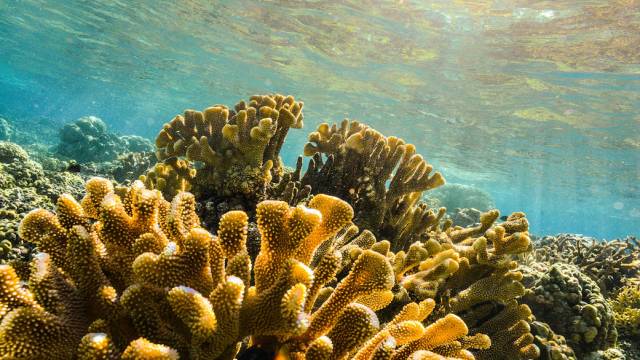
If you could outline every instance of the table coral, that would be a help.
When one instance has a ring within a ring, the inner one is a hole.
[[[106,179],[94,178],[86,183],[87,196],[78,203],[69,195],[59,196],[56,214],[41,209],[32,211],[20,225],[20,236],[36,244],[42,252],[34,258],[25,287],[12,266],[0,265],[0,352],[13,359],[111,359],[120,356],[127,359],[229,359],[256,351],[296,359],[354,358],[358,359],[423,357],[472,359],[474,349],[487,349],[492,341],[480,332],[472,334],[461,317],[454,314],[431,315],[436,305],[432,299],[409,303],[385,325],[381,326],[373,309],[383,308],[385,303],[373,302],[368,294],[389,292],[395,284],[394,270],[389,258],[388,242],[362,250],[333,288],[325,287],[341,262],[336,250],[319,246],[349,228],[353,212],[343,200],[325,195],[317,195],[306,205],[291,207],[283,201],[264,201],[257,205],[258,228],[262,236],[261,251],[252,266],[246,247],[248,216],[239,210],[223,215],[216,237],[203,229],[195,212],[195,196],[182,191],[168,203],[157,190],[147,190],[139,180],[127,188],[116,188]],[[321,296],[310,296],[317,290],[328,294]],[[321,265],[314,265],[312,260],[319,257]]]

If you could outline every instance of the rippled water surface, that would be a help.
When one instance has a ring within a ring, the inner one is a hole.
[[[387,135],[394,134],[411,142],[452,182],[473,185],[491,192],[502,212],[526,210],[535,233],[574,232],[609,238],[640,232],[640,1],[450,1],[245,1],[145,0],[141,1],[1,0],[0,5],[0,113],[15,118],[43,117],[57,123],[90,114],[100,116],[118,131],[153,137],[163,123],[185,108],[202,108],[217,103],[231,104],[254,93],[277,91],[291,94],[305,101],[305,129],[291,134],[284,155],[290,164],[302,148],[306,134],[321,122],[353,118],[369,123]]]

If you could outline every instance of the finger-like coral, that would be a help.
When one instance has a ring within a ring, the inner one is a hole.
[[[387,137],[368,126],[355,121],[344,120],[339,126],[324,123],[309,135],[309,142],[305,145],[304,154],[312,157],[304,175],[300,175],[302,162],[298,161],[297,168],[289,181],[300,184],[293,187],[309,186],[313,193],[328,193],[348,200],[355,210],[355,221],[357,225],[372,231],[378,236],[388,239],[396,250],[400,249],[419,239],[420,235],[438,220],[438,211],[434,212],[418,202],[423,191],[429,190],[444,184],[444,180],[440,173],[432,172],[433,167],[425,161],[421,155],[417,154],[414,146],[394,137]]]
[[[393,268],[396,284],[389,294],[376,294],[375,299],[388,301],[379,313],[382,319],[390,321],[401,305],[417,300],[438,300],[432,319],[440,319],[452,312],[461,317],[469,327],[470,335],[485,334],[500,347],[472,351],[478,358],[511,358],[524,359],[535,358],[540,350],[532,344],[533,338],[528,324],[532,321],[531,310],[525,305],[518,305],[517,301],[526,291],[521,281],[522,273],[513,270],[516,265],[513,256],[529,250],[528,222],[522,213],[510,214],[503,223],[495,224],[500,214],[494,210],[482,214],[480,224],[466,228],[452,227],[437,222],[425,235],[427,240],[415,242],[405,250],[391,252],[389,241],[377,241],[374,235],[366,230],[359,234],[356,227],[349,227],[323,246],[330,249],[337,249],[341,262],[338,266],[338,279],[343,276],[345,270],[368,248],[388,258]],[[430,351],[457,355],[466,348],[449,344],[446,350]]]
[[[191,190],[191,183],[196,174],[196,171],[189,162],[174,157],[166,160],[162,163],[158,163],[144,175],[140,176],[140,179],[148,189],[156,189],[160,191],[166,196],[170,198],[176,195],[181,191],[187,191]]]
[[[175,158],[182,158],[189,162],[198,162],[202,164],[194,179],[186,179],[194,184],[194,191],[199,194],[223,196],[238,195],[253,199],[262,197],[273,175],[281,176],[283,167],[279,158],[279,153],[290,128],[301,128],[303,124],[302,102],[297,101],[291,96],[276,95],[253,95],[248,103],[240,101],[232,110],[223,105],[215,105],[202,111],[186,110],[183,115],[179,115],[165,125],[156,138],[157,155],[159,160],[163,161]],[[183,167],[174,161],[166,165],[174,168],[172,177],[186,178],[180,171]],[[167,195],[173,195],[170,190],[176,187],[169,187]]]
[[[13,359],[113,359],[119,356],[124,359],[232,359],[247,341],[243,352],[286,353],[294,359],[372,359],[384,354],[389,358],[402,359],[421,349],[443,356],[473,358],[470,351],[487,348],[490,342],[485,335],[468,335],[469,330],[462,319],[452,313],[432,321],[426,321],[436,303],[432,300],[407,304],[398,315],[381,329],[375,310],[384,308],[393,297],[387,297],[395,282],[388,242],[377,242],[364,249],[355,244],[368,244],[361,238],[353,239],[352,249],[360,248],[344,277],[338,279],[334,289],[326,287],[343,265],[341,252],[319,246],[347,234],[339,232],[349,225],[353,212],[344,201],[325,195],[317,195],[305,206],[291,207],[283,201],[265,201],[258,205],[257,218],[263,246],[255,262],[253,280],[246,246],[248,216],[238,210],[222,216],[216,237],[199,227],[192,194],[181,192],[168,204],[158,191],[145,189],[140,181],[127,188],[114,188],[107,180],[95,178],[87,182],[87,196],[79,203],[69,196],[61,197],[55,214],[40,209],[30,213],[21,224],[21,234],[50,253],[40,253],[33,262],[27,288],[23,285],[11,266],[0,266],[0,351]]]

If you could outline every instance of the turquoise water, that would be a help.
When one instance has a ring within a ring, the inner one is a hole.
[[[307,134],[323,121],[335,122],[347,117],[367,122],[385,134],[399,136],[412,143],[451,182],[476,186],[489,192],[502,212],[526,211],[534,233],[576,232],[607,239],[640,232],[640,4],[636,1],[266,1],[73,1],[1,0],[0,5],[0,114],[16,119],[44,118],[58,125],[85,115],[98,115],[117,131],[153,138],[163,123],[186,108],[200,108],[219,103],[232,104],[255,93],[276,92],[291,94],[305,101],[305,130],[292,131],[282,155],[290,165],[301,151]]]

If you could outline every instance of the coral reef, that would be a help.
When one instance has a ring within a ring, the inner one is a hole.
[[[444,207],[453,212],[459,208],[474,208],[483,211],[487,211],[496,207],[492,197],[485,191],[473,186],[452,183],[448,183],[429,192],[425,196],[425,200],[432,208]]]
[[[614,292],[621,287],[625,285],[625,281],[638,277],[640,273],[640,245],[635,237],[630,236],[620,240],[602,241],[592,238],[571,234],[559,234],[555,236],[546,236],[536,242],[533,254],[533,260],[550,264],[562,262],[576,265],[584,273],[593,279],[600,287],[603,294],[607,295]]]
[[[564,336],[578,356],[591,352],[607,349],[614,346],[618,335],[615,326],[614,313],[595,282],[581,271],[577,266],[571,264],[559,263],[549,265],[542,263],[536,263],[530,267],[521,265],[520,269],[524,274],[524,283],[527,288],[526,294],[522,297],[522,302],[530,306],[538,320],[548,323],[555,332]]]
[[[640,285],[630,285],[622,288],[610,302],[611,307],[614,313],[617,327],[621,335],[626,337],[635,341],[640,341]]]
[[[94,116],[85,116],[72,123],[65,124],[60,131],[60,141],[57,147],[57,153],[68,158],[73,159],[81,163],[110,161],[116,159],[119,155],[130,152],[152,151],[152,146],[150,142],[138,136],[121,136],[108,132],[106,124],[101,119]]]
[[[2,246],[0,252],[0,262],[12,259],[24,258],[28,259],[32,246],[23,243],[18,236],[18,225],[25,214],[35,208],[41,208],[52,209],[55,202],[60,194],[67,192],[78,196],[83,193],[84,181],[77,175],[55,171],[44,170],[40,164],[32,160],[29,155],[23,148],[16,144],[8,142],[0,142],[0,242]]]
[[[188,110],[163,126],[156,140],[158,162],[129,187],[116,187],[109,181],[98,177],[86,182],[86,196],[78,203],[79,194],[43,197],[48,202],[22,219],[18,236],[39,250],[29,267],[16,263],[0,267],[0,351],[15,359],[112,359],[236,358],[347,359],[531,359],[539,357],[541,348],[548,353],[570,354],[553,332],[530,328],[535,316],[520,299],[526,292],[514,258],[532,250],[527,220],[521,212],[501,218],[498,211],[461,210],[447,217],[445,208],[434,208],[422,200],[423,194],[444,184],[444,178],[409,143],[383,135],[365,124],[347,120],[338,125],[321,124],[310,136],[303,155],[312,157],[304,173],[302,156],[294,169],[286,169],[278,156],[289,129],[302,127],[302,103],[287,95],[254,96],[230,109],[220,104],[200,111]],[[92,117],[68,125],[69,137],[87,144],[106,133],[106,126]],[[118,157],[123,183],[151,164],[140,152]],[[56,213],[49,212],[52,200],[57,202]],[[7,176],[9,186],[16,186],[15,177]],[[111,146],[108,135],[100,146]],[[133,148],[138,139],[126,139]],[[603,316],[602,327],[612,324]]]
[[[148,190],[137,180],[130,188],[114,188],[106,179],[94,178],[86,183],[87,196],[78,204],[70,195],[59,196],[56,214],[40,209],[32,211],[21,223],[20,236],[36,244],[42,252],[35,257],[28,276],[5,264],[0,267],[0,352],[13,359],[111,359],[120,356],[124,359],[231,358],[260,353],[267,356],[285,356],[295,359],[384,359],[430,358],[472,359],[533,358],[537,350],[530,342],[527,323],[521,319],[531,316],[527,308],[509,301],[498,314],[487,321],[469,319],[482,325],[470,330],[461,317],[451,313],[434,313],[436,303],[432,298],[406,304],[388,323],[381,325],[374,311],[387,307],[395,281],[397,265],[390,263],[388,241],[375,243],[367,250],[352,244],[349,271],[332,287],[327,287],[343,263],[342,252],[322,245],[349,226],[354,210],[339,198],[318,194],[305,205],[290,207],[286,202],[270,200],[257,204],[257,224],[262,238],[260,252],[252,265],[246,246],[248,215],[241,211],[231,211],[221,217],[216,237],[201,228],[195,212],[195,197],[187,192],[178,193],[169,204],[158,191]],[[496,298],[512,299],[518,277],[506,272],[477,280],[477,275],[458,278],[472,284],[452,300],[451,307],[461,311]],[[506,253],[498,244],[514,244],[497,235],[494,250],[478,245],[478,258]],[[419,268],[435,263],[429,258]],[[29,286],[21,285],[21,275]],[[479,330],[489,332],[491,339]]]

